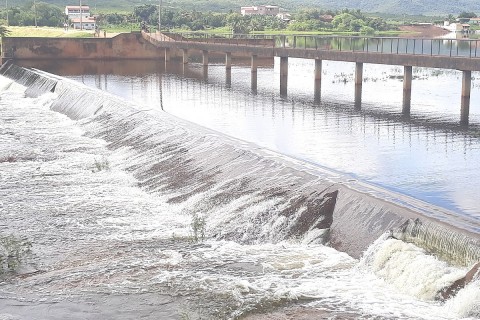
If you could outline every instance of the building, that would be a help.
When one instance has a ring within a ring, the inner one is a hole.
[[[90,15],[90,10],[89,6],[65,6],[65,14],[70,22],[74,29],[91,30],[96,30],[96,22],[95,18]]]
[[[292,21],[291,20],[291,14],[290,14],[286,12],[280,12],[276,17],[286,22]]]
[[[96,26],[96,21],[94,17],[88,17],[90,18],[85,18],[79,19],[81,18],[75,18],[70,20],[72,25],[74,29],[93,30],[95,30]]]
[[[445,21],[443,27],[446,30],[457,33],[469,33],[470,31],[470,26],[469,24],[457,23],[450,23],[449,21]]]
[[[241,13],[243,16],[248,15],[263,15],[276,16],[280,13],[280,9],[278,6],[262,5],[261,6],[257,6],[241,7]]]
[[[90,10],[89,6],[66,6],[65,9],[65,14],[68,18],[69,20],[76,19],[80,19],[80,17],[85,18],[89,18],[90,16]]]
[[[470,18],[469,23],[479,25],[480,23],[480,18]]]

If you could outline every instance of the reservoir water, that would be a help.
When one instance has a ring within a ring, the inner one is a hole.
[[[211,65],[206,74],[199,64],[181,65],[140,61],[73,64],[35,65],[55,75],[13,69],[0,77],[0,206],[2,233],[27,238],[32,244],[32,254],[18,276],[0,280],[0,319],[303,319],[474,319],[480,316],[480,282],[475,280],[446,302],[436,300],[437,292],[465,274],[471,265],[460,265],[442,260],[415,245],[391,238],[386,230],[391,211],[408,212],[409,207],[478,235],[479,226],[478,211],[479,126],[480,118],[478,86],[474,80],[470,127],[459,127],[459,73],[420,69],[415,71],[412,112],[407,119],[401,113],[401,69],[366,65],[362,109],[355,108],[353,101],[353,67],[349,64],[325,63],[321,103],[314,103],[312,67],[307,61],[293,60],[291,64],[288,97],[279,97],[277,64],[267,63],[259,71],[257,92],[251,92],[249,67],[238,65],[233,68],[230,82],[222,65]],[[350,255],[333,248],[345,248]],[[354,245],[361,243],[361,253]],[[330,246],[321,244],[328,238]]]

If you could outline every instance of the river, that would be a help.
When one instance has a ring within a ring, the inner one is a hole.
[[[478,187],[479,139],[478,86],[474,80],[470,128],[459,127],[459,73],[420,69],[415,71],[412,113],[407,119],[401,113],[400,68],[366,66],[362,109],[354,108],[352,64],[325,63],[321,103],[314,103],[312,68],[306,61],[292,60],[291,64],[288,97],[279,97],[277,63],[266,62],[259,70],[257,92],[250,90],[250,71],[243,65],[233,66],[231,82],[226,81],[224,68],[217,63],[209,67],[207,78],[201,66],[192,62],[185,71],[178,62],[166,67],[156,62],[110,62],[80,66],[38,66],[60,76],[45,76],[56,81],[53,91],[30,95],[26,86],[4,76],[0,77],[0,148],[1,168],[0,207],[3,231],[31,240],[33,253],[19,276],[0,283],[0,319],[269,319],[329,318],[334,319],[444,319],[477,318],[480,302],[480,284],[476,281],[461,290],[457,296],[444,303],[434,300],[439,289],[466,273],[467,268],[446,263],[414,245],[380,234],[358,258],[319,243],[321,229],[302,230],[284,214],[300,193],[313,206],[315,201],[308,198],[318,186],[324,204],[334,195],[330,185],[363,185],[366,198],[387,198],[398,205],[417,206],[426,214],[477,234],[479,205],[474,194]]]

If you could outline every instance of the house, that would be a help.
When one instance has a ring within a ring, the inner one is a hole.
[[[257,6],[241,7],[241,13],[243,16],[250,15],[263,15],[276,16],[280,13],[280,9],[278,6],[264,5],[260,5],[262,6]]]
[[[80,19],[80,17],[85,18],[89,18],[90,16],[90,10],[89,6],[66,6],[65,9],[65,14],[68,18],[69,20],[76,19]]]
[[[319,18],[320,21],[330,23],[333,21],[334,17],[332,15],[324,14],[325,15],[321,15]]]
[[[480,25],[480,18],[476,17],[478,18],[470,18],[470,21],[468,21],[472,24]]]
[[[85,18],[79,19],[81,18],[75,18],[70,20],[74,29],[93,30],[97,29],[96,28],[96,19],[93,17],[88,17],[90,18]]]
[[[276,17],[283,21],[287,22],[291,21],[291,14],[290,14],[286,12],[280,12],[280,13],[276,15]]]
[[[95,18],[90,15],[90,10],[89,6],[65,6],[65,14],[70,21],[74,29],[91,30],[96,30],[96,22]]]
[[[469,33],[470,31],[470,26],[469,24],[457,23],[450,23],[449,21],[445,21],[443,27],[443,29],[447,30],[451,32],[460,33]]]

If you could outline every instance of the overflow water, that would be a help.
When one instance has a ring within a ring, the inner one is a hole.
[[[16,277],[6,277],[0,284],[0,318],[13,319],[123,319],[140,318],[157,319],[262,319],[276,313],[290,314],[292,319],[306,315],[329,318],[452,319],[479,317],[480,295],[479,281],[473,281],[445,303],[435,301],[435,293],[467,273],[470,266],[458,266],[438,259],[425,250],[407,242],[389,238],[390,229],[401,227],[407,218],[429,220],[424,213],[461,226],[466,230],[448,229],[476,239],[474,220],[456,217],[447,211],[358,182],[311,163],[289,157],[190,123],[144,105],[138,105],[60,77],[10,66],[3,68],[0,80],[0,174],[0,205],[2,233],[25,237],[32,242],[32,255]],[[41,86],[29,86],[32,73],[44,80]]]

